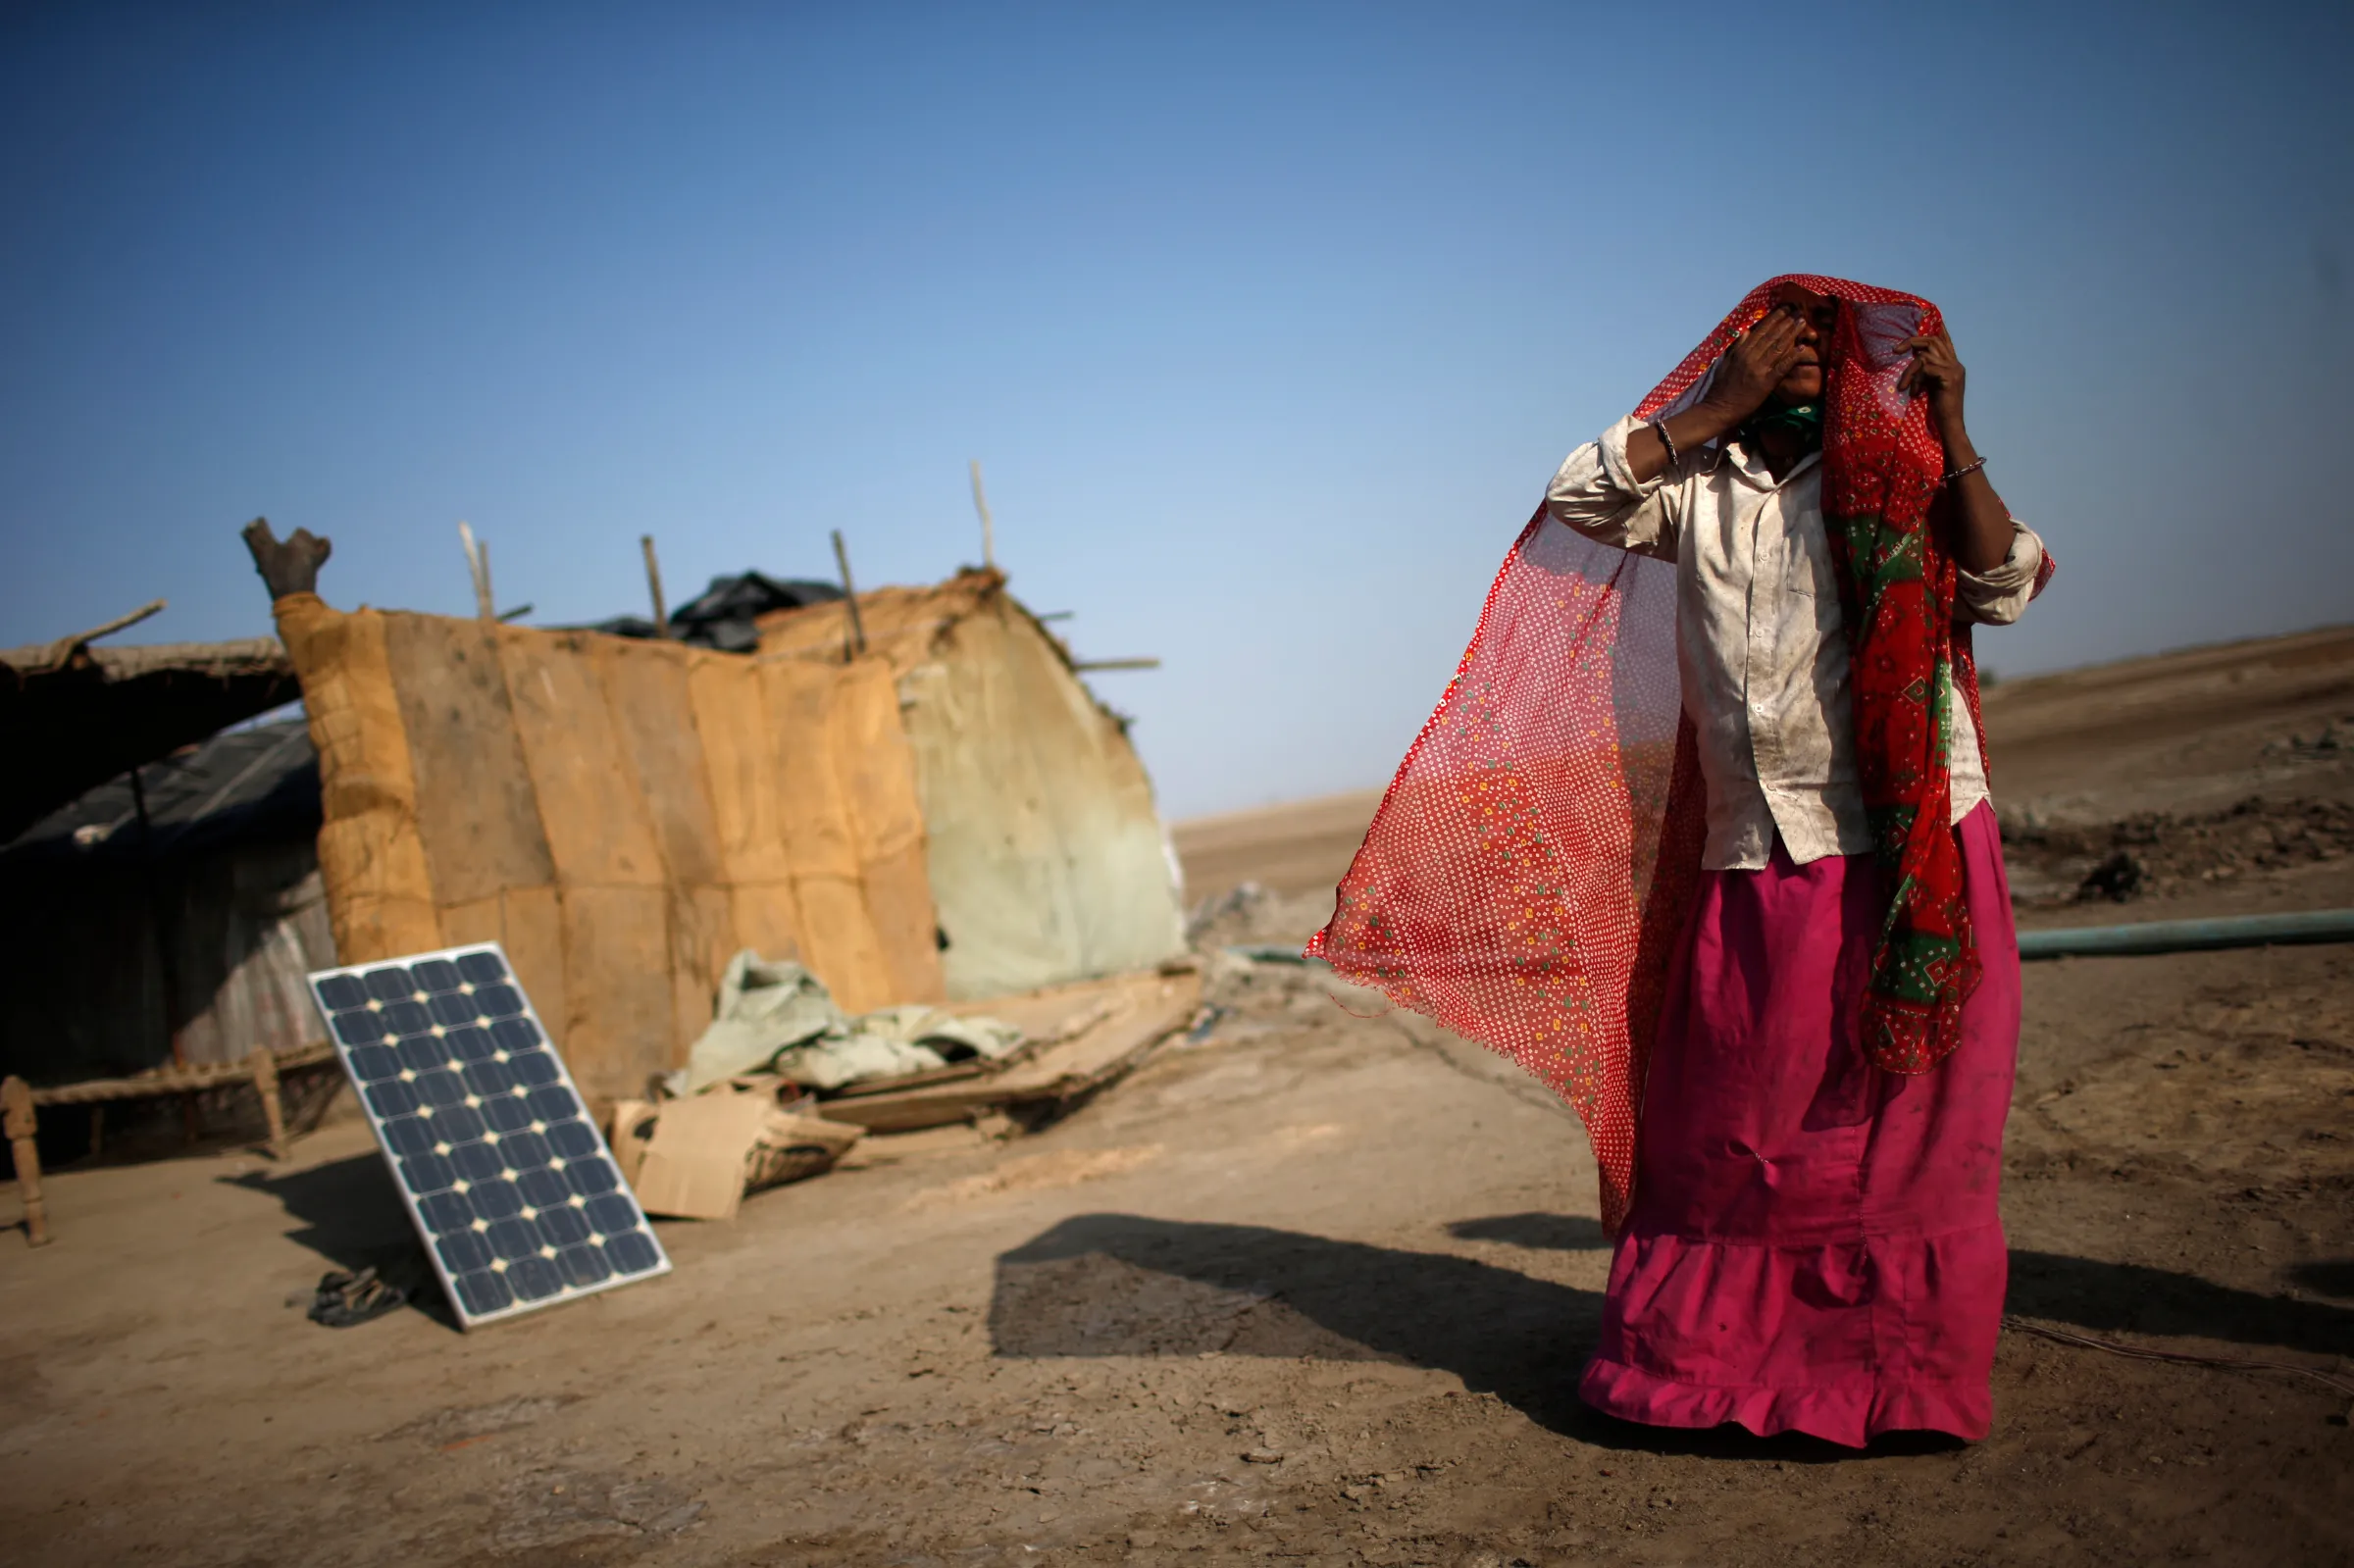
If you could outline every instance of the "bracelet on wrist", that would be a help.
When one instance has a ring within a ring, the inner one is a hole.
[[[1981,456],[1972,462],[1943,475],[1940,484],[1949,484],[1972,473],[1983,469],[1986,463],[1985,457]]]
[[[1650,423],[1651,428],[1656,431],[1665,451],[1668,472],[1680,471],[1680,458],[1672,438],[1668,431],[1664,418],[1655,418]]]

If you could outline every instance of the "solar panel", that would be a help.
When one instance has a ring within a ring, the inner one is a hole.
[[[310,974],[310,986],[461,1325],[467,1328],[667,1272],[671,1266],[500,948],[493,942]]]

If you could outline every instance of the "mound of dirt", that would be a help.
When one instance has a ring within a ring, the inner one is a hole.
[[[2041,905],[2106,900],[2122,902],[2233,878],[2251,871],[2271,871],[2334,859],[2354,853],[2354,801],[2307,798],[2274,799],[2252,796],[2221,811],[2191,814],[2140,812],[2104,825],[2053,827],[2006,816],[2002,835],[2018,904]]]

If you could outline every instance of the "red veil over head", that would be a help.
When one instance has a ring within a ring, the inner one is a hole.
[[[1587,1128],[1600,1166],[1603,1224],[1614,1236],[1631,1202],[1643,1075],[1671,954],[1698,876],[1706,816],[1692,730],[1680,713],[1672,565],[1588,541],[1539,509],[1503,563],[1455,677],[1404,760],[1339,890],[1334,918],[1308,946],[1341,974],[1512,1058],[1567,1098]],[[1977,723],[1977,689],[1966,630],[1953,626],[1955,571],[1940,519],[1944,456],[1921,399],[1898,393],[1906,338],[1943,330],[1937,308],[1914,296],[1809,274],[1762,283],[1636,407],[1638,417],[1669,413],[1700,399],[1726,345],[1793,288],[1842,301],[1826,362],[1823,508],[1849,630],[1860,780],[1893,895],[1865,1003],[1863,1048],[1889,1071],[1925,1072],[1954,1047],[1961,1005],[1977,978],[1949,810],[1945,747],[1954,690]]]

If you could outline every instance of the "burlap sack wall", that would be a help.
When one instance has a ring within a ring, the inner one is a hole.
[[[302,681],[327,806],[319,852],[339,954],[347,964],[487,938],[502,942],[586,1092],[607,1098],[640,1092],[647,1075],[676,1067],[709,1019],[718,973],[738,946],[802,959],[852,1011],[944,996],[914,770],[887,661],[728,655],[680,646],[369,610],[341,615],[308,594],[278,602],[279,628]]]

